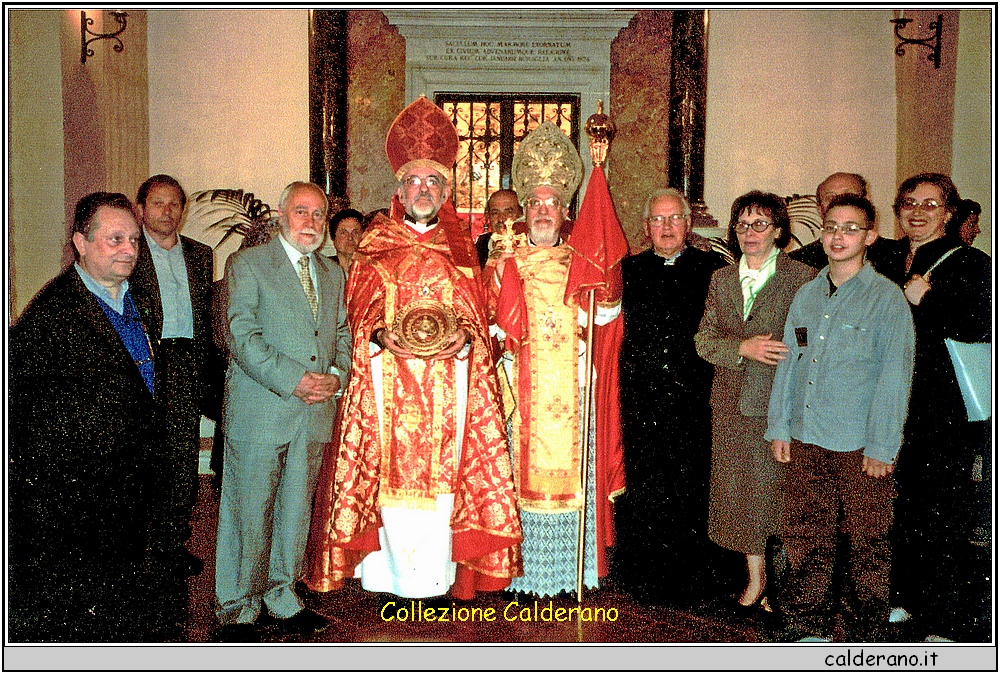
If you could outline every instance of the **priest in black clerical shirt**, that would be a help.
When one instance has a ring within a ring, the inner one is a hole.
[[[689,205],[682,194],[669,188],[656,191],[647,202],[645,228],[654,245],[649,251],[624,259],[622,307],[625,323],[620,362],[622,420],[627,491],[616,502],[616,530],[620,533],[614,561],[617,579],[638,601],[682,605],[704,593],[708,584],[709,557],[714,554],[707,536],[708,486],[710,471],[711,426],[709,399],[714,367],[696,355],[694,337],[702,317],[711,274],[726,263],[719,253],[699,250],[685,243],[691,227]]]

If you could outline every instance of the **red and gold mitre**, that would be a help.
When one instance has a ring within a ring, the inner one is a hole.
[[[402,111],[391,124],[386,139],[386,154],[396,178],[401,179],[409,169],[420,167],[434,168],[446,178],[450,178],[459,146],[458,134],[451,120],[444,112],[425,97],[421,96]]]

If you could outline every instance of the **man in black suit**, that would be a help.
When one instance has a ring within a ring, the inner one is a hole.
[[[714,367],[697,356],[694,338],[703,315],[712,274],[727,263],[718,252],[700,250],[686,242],[691,228],[691,207],[683,194],[668,187],[652,193],[645,208],[645,229],[653,248],[622,261],[624,334],[620,355],[620,380],[626,492],[615,501],[617,544],[615,560],[621,586],[642,602],[683,605],[709,595],[715,590],[713,574],[720,554],[710,545],[707,528],[711,445],[711,419],[710,396]]]
[[[146,548],[149,459],[158,438],[158,414],[154,396],[154,366],[149,342],[133,303],[127,279],[134,267],[141,234],[126,196],[99,192],[84,197],[76,206],[72,239],[77,261],[39,292],[10,331],[9,374],[9,639],[16,641],[122,641],[149,640],[140,617],[139,573]]]
[[[508,189],[501,189],[493,193],[488,199],[485,214],[485,221],[489,229],[477,237],[475,245],[481,266],[484,265],[492,249],[490,242],[492,234],[502,232],[506,220],[521,220],[523,211],[515,191]],[[527,229],[525,224],[522,220],[515,229],[520,233],[526,233]]]
[[[853,194],[867,198],[868,185],[864,177],[858,174],[838,172],[829,176],[817,186],[816,192],[817,206],[821,222],[825,217],[826,212],[832,199],[842,194]],[[897,256],[897,249],[892,239],[879,237],[866,249],[866,258],[878,272],[885,274]],[[816,240],[793,251],[788,255],[793,259],[818,269],[825,268],[829,262],[822,246],[821,236]]]
[[[143,229],[135,269],[130,280],[137,307],[151,337],[157,369],[156,397],[165,410],[165,435],[160,455],[153,457],[160,480],[154,495],[150,539],[150,557],[154,572],[162,572],[168,577],[183,577],[200,573],[203,563],[183,546],[190,534],[189,522],[197,495],[200,416],[207,389],[208,361],[212,347],[211,316],[212,251],[210,247],[178,234],[187,197],[179,183],[169,175],[154,175],[139,187],[134,212]]]

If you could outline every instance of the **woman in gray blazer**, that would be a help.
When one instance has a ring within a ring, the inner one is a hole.
[[[765,546],[767,537],[776,533],[779,513],[777,466],[764,439],[770,394],[777,363],[784,358],[788,348],[781,341],[787,312],[798,287],[816,275],[816,270],[793,260],[780,251],[790,240],[789,217],[784,199],[773,194],[754,191],[737,198],[732,207],[729,228],[730,247],[738,246],[742,253],[739,263],[717,270],[712,277],[705,310],[695,341],[699,356],[716,366],[711,396],[712,418],[712,462],[708,534],[717,545],[746,555],[749,581],[737,602],[736,611],[747,612],[758,605],[766,608]]]

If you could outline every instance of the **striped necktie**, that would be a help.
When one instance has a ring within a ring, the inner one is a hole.
[[[310,274],[310,259],[308,255],[303,255],[299,260],[299,279],[310,307],[314,320],[316,320],[318,313],[318,302],[315,290]]]

